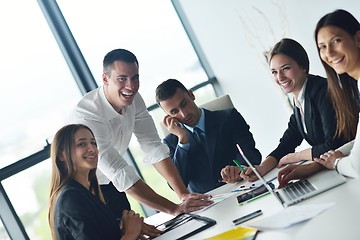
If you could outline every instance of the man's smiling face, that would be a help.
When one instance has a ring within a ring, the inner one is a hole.
[[[112,65],[110,73],[103,73],[103,78],[105,94],[106,98],[116,111],[120,113],[123,108],[131,104],[139,88],[139,79],[138,66],[135,62],[133,63],[128,63],[121,61],[115,61]]]

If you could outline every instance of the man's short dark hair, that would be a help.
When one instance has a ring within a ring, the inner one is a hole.
[[[123,49],[115,49],[106,54],[103,60],[103,72],[109,75],[111,70],[112,64],[116,61],[122,61],[128,63],[136,63],[138,67],[139,66],[138,61],[135,55],[131,52],[127,50]]]
[[[183,91],[187,93],[188,91],[188,89],[179,81],[175,79],[168,79],[160,84],[156,89],[156,102],[159,103],[168,99],[174,96],[178,88],[183,90]]]

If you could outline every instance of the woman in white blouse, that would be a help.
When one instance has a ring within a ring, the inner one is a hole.
[[[356,132],[356,137],[354,141],[348,143],[336,150],[329,151],[314,159],[315,162],[307,166],[298,166],[290,165],[279,172],[279,181],[281,186],[287,184],[289,180],[307,177],[319,170],[314,166],[318,163],[329,169],[334,169],[343,175],[356,178],[360,178],[360,126],[358,125],[359,113],[359,99],[360,59],[360,25],[353,15],[344,10],[337,10],[323,16],[317,24],[315,31],[315,39],[317,46],[319,55],[327,74],[329,89],[330,94],[336,110],[337,120],[337,128],[336,135],[348,136]]]

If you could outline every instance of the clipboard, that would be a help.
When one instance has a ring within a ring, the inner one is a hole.
[[[183,240],[216,224],[216,221],[210,218],[204,217],[199,215],[188,213],[183,213],[178,215],[174,218],[155,227],[164,233],[158,237],[152,239],[159,240],[166,239]]]

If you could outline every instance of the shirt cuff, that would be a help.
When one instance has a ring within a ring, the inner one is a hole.
[[[180,143],[178,143],[178,146],[182,148],[183,149],[188,151],[190,148],[190,144],[188,143],[184,144]]]

